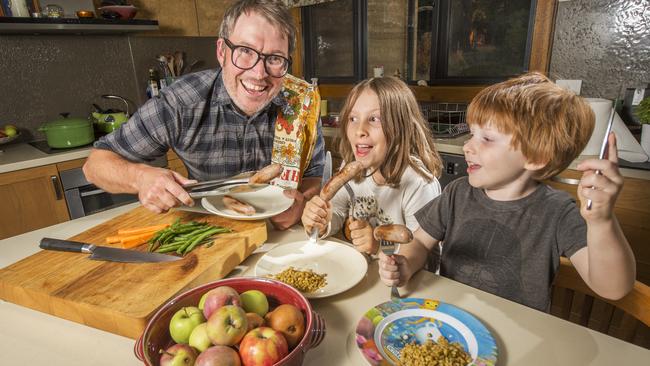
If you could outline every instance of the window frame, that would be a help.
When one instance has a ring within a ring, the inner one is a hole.
[[[509,75],[497,77],[464,77],[448,76],[447,62],[449,54],[448,41],[450,30],[449,20],[451,15],[451,0],[434,0],[432,22],[431,53],[429,62],[430,66],[428,85],[460,85],[491,84],[503,81],[516,75]],[[418,31],[414,27],[413,22],[416,10],[415,6],[416,0],[408,0],[407,58],[407,83],[416,85],[417,81],[410,79],[413,56],[414,34]],[[529,15],[527,40],[524,55],[522,73],[529,72],[532,53],[533,39],[535,35],[535,23],[538,0],[531,0]]]
[[[310,31],[312,23],[314,6],[305,6],[301,8],[303,43],[303,70],[305,79],[310,80],[317,77],[319,83],[342,84],[355,83],[367,78],[367,1],[363,0],[352,0],[353,12],[352,11],[353,23],[353,75],[336,77],[325,77],[315,75],[315,69],[313,60],[315,59],[315,34]]]

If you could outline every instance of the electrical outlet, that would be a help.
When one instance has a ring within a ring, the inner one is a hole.
[[[573,91],[576,95],[580,95],[582,80],[574,80],[558,79],[560,80],[556,80],[556,84],[568,90],[569,90]]]

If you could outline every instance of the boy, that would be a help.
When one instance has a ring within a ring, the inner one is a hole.
[[[564,170],[581,152],[589,140],[594,124],[594,114],[588,105],[578,96],[557,86],[541,74],[531,73],[486,88],[477,95],[468,108],[467,117],[472,135],[463,148],[468,167],[468,177],[456,180],[446,187],[442,194],[415,213],[421,227],[414,233],[415,241],[400,248],[400,254],[388,257],[380,253],[380,276],[385,284],[401,286],[426,263],[427,254],[440,246],[440,274],[466,284],[546,312],[550,303],[550,289],[559,264],[560,256],[568,257],[589,287],[602,297],[613,299],[621,298],[631,290],[635,279],[635,262],[633,254],[613,213],[615,200],[622,187],[623,179],[618,171],[615,135],[609,135],[609,159],[590,159],[579,164],[577,169],[584,172],[578,190],[580,210],[569,195],[546,186],[542,181]],[[586,209],[586,199],[594,201],[591,210]],[[599,169],[603,175],[594,174]]]

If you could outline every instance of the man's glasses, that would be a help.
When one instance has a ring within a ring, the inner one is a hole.
[[[264,66],[267,73],[268,74],[273,77],[280,78],[286,74],[291,63],[291,59],[279,55],[271,54],[264,54],[246,46],[236,45],[232,44],[228,39],[223,38],[225,43],[232,50],[231,58],[233,65],[242,70],[248,70],[253,68],[258,63],[260,59],[264,59]]]

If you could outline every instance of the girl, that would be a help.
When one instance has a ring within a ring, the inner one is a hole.
[[[329,203],[316,195],[307,203],[302,216],[302,224],[309,233],[314,225],[323,237],[335,234],[345,225],[344,235],[361,252],[375,255],[379,246],[371,233],[375,226],[385,224],[404,224],[413,232],[419,228],[414,215],[424,204],[439,195],[441,191],[437,177],[441,171],[441,159],[434,146],[432,136],[413,93],[403,81],[393,77],[384,77],[365,80],[355,86],[347,98],[341,112],[340,151],[344,161],[359,160],[366,169],[366,175],[348,183],[353,195],[346,189],[341,189]]]

